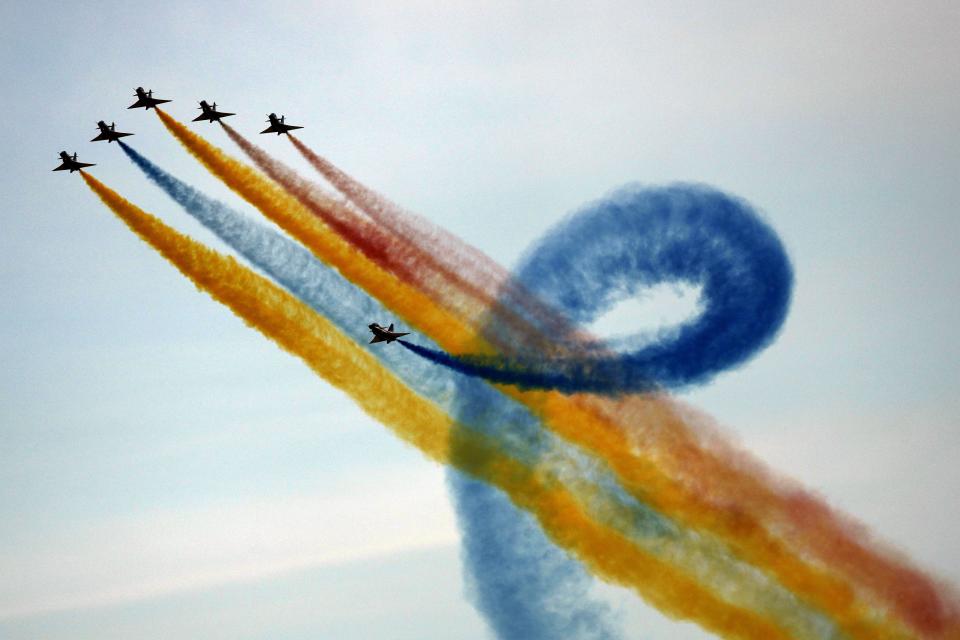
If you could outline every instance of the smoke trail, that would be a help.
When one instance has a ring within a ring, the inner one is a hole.
[[[752,517],[749,504],[744,510],[717,512],[704,495],[690,494],[678,479],[669,477],[649,459],[638,458],[630,452],[628,437],[611,414],[593,401],[569,401],[555,396],[528,392],[510,394],[529,406],[563,437],[579,443],[606,460],[630,492],[687,526],[703,529],[721,536],[738,554],[776,577],[803,598],[828,611],[850,631],[866,637],[880,637],[870,620],[875,616],[864,613],[850,589],[825,569],[807,566],[801,557],[791,553],[785,541],[767,531],[761,521]],[[232,160],[161,112],[160,116],[168,127],[192,153],[230,186],[310,247],[313,251],[345,272],[352,266],[343,263],[336,242],[322,234],[322,230],[304,223],[298,209],[292,212],[287,207],[299,207],[298,203],[285,200],[272,185]],[[383,279],[359,259],[362,269],[346,275],[382,299],[406,317],[414,317],[417,324],[424,324],[443,349],[457,351],[451,344],[472,340],[471,333],[461,333],[467,327],[446,321],[435,306],[424,309],[418,304],[402,306],[405,296],[398,298],[389,278]]]
[[[209,198],[165,172],[122,142],[121,147],[132,161],[152,180],[194,217],[263,271],[317,311],[322,313],[356,341],[364,341],[363,324],[356,319],[383,317],[387,312],[377,303],[323,264],[294,242]],[[613,638],[618,636],[607,621],[606,608],[586,597],[569,598],[570,593],[581,595],[589,581],[580,566],[555,547],[537,530],[525,535],[527,555],[514,554],[510,566],[525,579],[539,574],[544,558],[553,558],[551,579],[538,581],[536,590],[529,581],[525,583],[524,597],[517,599],[516,592],[505,594],[502,600],[511,600],[513,614],[525,610],[529,637],[559,637],[553,632],[559,628],[573,629],[567,620],[577,620],[580,635],[565,633],[563,637],[590,637]],[[484,417],[468,411],[461,418],[468,423],[483,421],[512,427],[498,435],[515,454],[524,449],[516,440],[524,438],[528,449],[539,449],[538,443],[544,436],[533,417],[524,412],[482,383],[462,381],[462,392],[473,398],[472,407],[496,407],[499,411],[486,408]],[[421,394],[443,405],[450,404],[449,389],[456,384],[454,380],[444,380],[423,370],[428,366],[418,359],[401,358],[402,352],[394,349],[380,349],[381,360]],[[501,523],[511,518],[516,522],[509,531],[520,529],[520,512],[508,504],[502,506]],[[487,539],[487,544],[508,547],[514,540],[502,535]],[[482,578],[478,582],[488,603],[492,592],[484,588]],[[501,565],[495,569],[501,577],[504,571]],[[529,459],[530,453],[518,454]]]
[[[86,173],[83,179],[126,224],[199,286],[291,353],[299,356],[320,375],[352,396],[365,411],[438,460],[448,459],[445,446],[452,422],[434,406],[410,391],[366,353],[290,295],[239,264],[175,232],[154,217],[141,211]],[[454,463],[465,472],[501,487],[515,503],[534,514],[555,542],[575,552],[594,572],[616,583],[629,585],[667,613],[696,620],[709,629],[730,637],[757,638],[786,638],[779,629],[755,614],[732,606],[704,590],[663,561],[641,552],[622,536],[589,520],[566,491],[548,476],[533,472],[501,453],[483,438],[459,429],[461,438],[474,438],[470,451],[462,447]],[[379,394],[366,393],[370,377],[378,379]]]
[[[378,305],[288,239],[253,222],[170,176],[126,145],[123,150],[154,181],[189,212],[261,269],[317,310],[329,316],[348,333],[360,339],[355,313],[362,308],[366,314]],[[540,432],[530,416],[477,380],[445,374],[449,379],[442,385],[432,384],[437,376],[424,375],[422,361],[413,358],[413,369],[390,354],[403,353],[396,350],[379,350],[382,359],[420,393],[442,402],[454,384],[461,422],[468,424],[480,419],[482,432],[497,438],[516,460],[545,460],[553,471],[583,484],[582,478],[594,478],[593,482],[612,487],[616,482],[604,476],[603,470],[582,462],[567,470],[571,463],[558,457],[559,442],[549,442],[548,433]],[[741,591],[733,600],[752,601],[784,621],[794,620],[791,627],[802,630],[813,619],[783,594],[776,596],[777,588],[753,576],[737,577],[736,564],[724,559],[721,549],[705,550],[701,539],[674,535],[672,545],[685,550],[676,561],[679,566],[694,565],[701,573],[708,567],[722,582],[706,581],[713,589]],[[669,528],[659,516],[641,508],[617,526],[610,515],[630,503],[626,497],[600,500],[596,488],[585,491],[581,488],[576,495],[586,496],[590,512],[624,532],[639,531],[644,539],[652,532],[661,537]],[[479,602],[496,613],[504,607],[489,606],[493,595],[501,594],[501,603],[516,593],[502,593],[504,585],[525,584],[533,570],[513,563],[489,568],[492,585],[477,584],[485,597]],[[556,601],[568,601],[573,593],[583,592],[582,572],[572,568],[560,571],[554,562],[553,571],[570,579],[570,584],[551,584],[551,589],[528,603],[530,611],[557,609]],[[547,628],[570,627],[570,620],[597,620],[596,607],[582,600],[577,611],[564,606],[564,614],[551,624],[542,612],[528,615],[528,620],[537,620]],[[534,568],[557,553],[531,544],[534,536],[521,538]],[[461,454],[459,431],[454,430],[451,442],[452,457],[476,455],[469,436]],[[501,520],[516,510],[500,500]],[[460,504],[461,522],[470,519],[471,507]],[[491,497],[485,501],[483,516],[489,516],[496,500]],[[517,540],[500,536],[495,539],[502,548]],[[657,546],[656,540],[642,539],[642,544]],[[522,524],[505,533],[525,531]],[[477,528],[467,521],[467,533]]]
[[[705,425],[702,419],[690,419],[690,410],[660,397],[633,397],[616,400],[593,398],[591,404],[613,422],[619,423],[631,441],[622,442],[628,449],[640,443],[667,475],[698,497],[708,511],[725,510],[734,503],[741,517],[749,517],[781,536],[786,535],[800,553],[807,554],[837,570],[897,612],[907,622],[923,634],[943,634],[945,629],[960,627],[960,606],[954,593],[910,565],[901,554],[863,536],[864,526],[831,509],[820,499],[776,475],[753,459],[749,454],[730,445]],[[509,278],[508,274],[478,250],[422,219],[406,212],[351,177],[291,136],[295,148],[336,188],[370,216],[408,238],[422,249],[461,263],[466,255],[474,270],[470,271],[492,283]],[[514,353],[515,337],[487,325],[482,334],[507,354]],[[553,330],[554,335],[565,335],[563,330]]]
[[[615,617],[611,608],[600,605],[585,607],[581,604],[589,599],[590,580],[579,564],[573,563],[563,552],[547,542],[539,528],[529,516],[520,512],[496,489],[451,470],[447,475],[451,490],[457,497],[457,512],[463,538],[465,568],[467,572],[468,595],[488,621],[499,638],[508,639],[552,640],[558,638],[581,638],[585,640],[601,640],[618,636],[611,621]]]
[[[386,312],[379,304],[318,261],[299,245],[213,200],[165,172],[127,145],[121,143],[121,148],[142,171],[196,219],[296,296],[330,319],[343,331],[359,342],[364,338],[358,318],[382,317]],[[499,602],[511,602],[511,619],[523,619],[524,636],[534,638],[619,638],[608,620],[607,608],[585,595],[590,580],[581,567],[556,547],[510,503],[498,497],[499,525],[506,525],[499,535],[483,537],[486,551],[498,546],[505,555],[516,537],[502,534],[524,531],[524,555],[514,551],[510,564],[496,566],[497,575],[503,577],[507,565],[520,578],[511,582],[510,587],[522,585],[523,597],[515,588],[506,593],[487,588],[482,578],[476,583],[483,605],[489,605],[495,595],[500,595]],[[533,418],[488,387],[476,381],[460,381],[461,392],[473,398],[472,407],[495,407],[498,411],[487,409],[484,418],[471,411],[462,412],[462,419],[469,424],[481,419],[512,427],[498,434],[520,458],[530,458],[530,453],[521,453],[520,438],[539,455],[543,445],[536,444],[545,437]],[[450,404],[449,389],[457,384],[455,380],[443,381],[423,370],[428,366],[418,359],[401,358],[402,352],[395,349],[379,349],[380,359],[421,394],[443,405]],[[502,618],[492,614],[489,618],[494,628],[503,628]],[[543,576],[549,565],[549,579],[530,580],[532,576]],[[469,526],[463,528],[467,539],[476,540],[468,534]]]
[[[401,214],[399,208],[382,196],[355,180],[310,149],[291,134],[288,139],[310,164],[339,191],[380,225],[389,230],[396,236],[424,249],[444,265],[447,270],[469,276],[472,286],[485,287],[486,296],[494,299],[500,292],[500,284],[510,279],[509,273],[478,250],[463,243],[459,239],[424,219],[410,214]]]
[[[399,209],[368,189],[347,176],[325,160],[314,154],[295,138],[293,142],[298,149],[330,182],[368,214],[424,247],[430,247],[434,253],[448,257],[453,255],[458,261],[463,254],[470,253],[475,259],[482,258],[488,265],[497,266],[474,250],[451,237],[445,238],[443,242],[438,244],[436,237],[423,221],[403,214]],[[508,332],[503,332],[501,323],[489,322],[480,329],[502,349],[506,345],[495,337],[506,337],[508,343],[513,337],[513,344],[506,344],[508,349],[516,347],[516,337]],[[480,276],[492,280],[503,281],[508,276],[492,267]],[[520,348],[530,352],[538,349],[528,349],[529,345],[520,344]],[[666,410],[666,415],[675,417],[673,410]],[[465,507],[460,510],[463,521],[463,514],[470,511]],[[692,449],[688,441],[683,448],[687,450]],[[432,354],[436,356],[442,353],[434,349]],[[557,337],[563,339],[564,333],[556,333]],[[617,418],[609,410],[607,416]],[[698,477],[694,469],[693,476]]]
[[[390,313],[379,302],[358,288],[292,240],[212,199],[161,169],[128,145],[120,144],[125,153],[144,173],[187,212],[259,269],[326,318],[357,343],[365,346],[369,338],[368,320],[387,317]],[[539,421],[522,406],[503,397],[498,391],[478,380],[466,379],[451,372],[438,375],[433,366],[419,359],[406,356],[400,349],[384,348],[376,351],[378,358],[418,393],[428,398],[448,412],[456,401],[462,409],[464,398],[469,399],[459,416],[463,422],[503,440],[515,455],[527,460],[539,458],[545,451],[559,447],[560,443],[540,426]],[[461,399],[454,399],[454,389]]]

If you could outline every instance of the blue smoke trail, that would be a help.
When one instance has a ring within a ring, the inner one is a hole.
[[[743,203],[708,187],[681,185],[652,189],[628,187],[577,212],[561,223],[528,253],[516,276],[521,285],[576,324],[587,325],[621,300],[662,281],[701,284],[705,311],[684,325],[652,337],[638,334],[611,345],[578,345],[566,334],[548,332],[574,356],[559,360],[535,353],[503,324],[494,310],[487,314],[480,330],[500,345],[507,357],[456,356],[401,340],[404,347],[429,360],[459,372],[525,388],[552,388],[564,391],[645,392],[663,386],[675,388],[703,382],[719,372],[744,362],[771,341],[785,318],[792,286],[792,270],[778,237]],[[450,471],[449,478],[464,542],[466,570],[473,580],[476,603],[500,638],[607,638],[613,634],[594,609],[565,608],[582,598],[589,583],[576,567],[549,557],[530,559],[546,547],[534,541],[542,535],[500,492]],[[563,578],[551,598],[569,615],[555,614],[540,620],[543,610],[517,606],[527,593],[539,591],[554,573]],[[608,353],[633,346],[630,352],[612,356]]]
[[[571,638],[586,640],[605,640],[621,637],[617,630],[618,617],[611,608],[601,604],[585,607],[581,603],[589,601],[589,589],[593,581],[579,563],[572,562],[564,552],[549,542],[532,517],[517,508],[497,489],[451,469],[448,473],[448,486],[456,498],[457,513],[461,531],[469,597],[484,616],[498,637],[503,639],[548,640]]]
[[[576,324],[585,325],[642,289],[660,283],[686,283],[701,287],[702,312],[688,322],[654,336],[635,334],[614,344],[566,345],[575,355],[554,359],[525,353],[522,345],[514,345],[517,355],[507,357],[448,354],[438,349],[402,342],[408,350],[457,372],[523,388],[556,389],[567,393],[582,392],[615,393],[646,392],[661,388],[677,389],[707,382],[716,374],[743,364],[772,341],[785,319],[792,293],[793,271],[778,235],[743,201],[706,186],[682,184],[664,187],[627,187],[579,211],[557,226],[532,250],[516,274],[520,283]],[[492,315],[486,333],[502,335]]]
[[[592,578],[564,552],[548,540],[536,524],[499,493],[463,478],[450,480],[458,500],[461,522],[471,523],[464,531],[466,559],[478,607],[501,638],[556,638],[613,639],[619,637],[609,622],[608,607],[584,596]],[[127,155],[148,177],[196,219],[257,267],[323,315],[360,344],[367,341],[366,319],[388,317],[389,313],[380,303],[350,283],[294,241],[212,199],[159,168],[123,142],[119,144]],[[481,381],[438,370],[422,359],[403,357],[404,351],[379,348],[376,355],[414,389],[444,407],[455,404],[459,421],[497,437],[514,458],[530,461],[538,459],[547,451],[562,446],[524,409]],[[586,467],[568,472],[586,476],[602,476],[604,471],[590,468],[587,460],[575,460]],[[624,494],[618,498],[641,511],[644,525],[653,515]],[[484,528],[479,527],[481,513],[490,516]],[[665,525],[645,529],[660,535]]]

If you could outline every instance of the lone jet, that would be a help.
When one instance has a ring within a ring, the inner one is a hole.
[[[236,114],[232,113],[220,112],[216,111],[216,101],[211,105],[204,100],[199,101],[201,111],[201,115],[193,119],[194,122],[198,121],[207,120],[212,123],[215,122],[219,122],[222,118],[234,115]]]
[[[82,169],[86,167],[95,166],[93,163],[85,163],[77,161],[77,155],[76,151],[71,157],[66,151],[61,151],[59,155],[62,161],[60,166],[52,170],[55,171],[69,170],[71,173]]]
[[[135,95],[137,98],[136,102],[128,107],[128,109],[139,108],[144,108],[148,110],[155,107],[160,104],[170,102],[171,100],[152,98],[152,89],[145,92],[142,87],[137,87],[135,91]]]
[[[287,133],[292,130],[303,128],[302,126],[291,125],[285,124],[285,116],[280,116],[279,120],[274,112],[268,115],[269,127],[260,133],[262,134],[275,133],[278,135]]]
[[[120,138],[132,135],[132,133],[117,132],[115,129],[115,123],[111,123],[109,126],[101,119],[97,124],[101,132],[93,139],[90,141],[107,141],[108,143],[119,140]]]
[[[374,336],[370,343],[386,342],[389,343],[394,341],[403,336],[409,335],[409,332],[398,332],[394,331],[394,326],[392,322],[388,328],[384,328],[377,323],[373,323],[368,326]]]

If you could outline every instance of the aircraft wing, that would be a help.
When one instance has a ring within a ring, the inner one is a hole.
[[[102,132],[90,141],[106,141],[111,142],[120,138],[129,136],[134,134],[130,133],[111,131],[100,131]]]
[[[231,113],[214,111],[210,111],[203,113],[192,120],[193,122],[199,121],[208,120],[212,122],[218,121],[219,119],[237,114]]]
[[[373,339],[371,340],[369,344],[371,344],[385,341],[387,339],[381,335],[377,334],[378,335],[374,335]]]
[[[266,129],[260,132],[261,134],[272,133],[282,134],[287,133],[292,130],[304,128],[302,127],[304,126],[288,125],[284,123],[280,123],[280,124],[276,126],[272,125]]]
[[[86,163],[74,161],[68,162],[64,162],[59,166],[52,171],[58,171],[67,170],[71,172],[80,170],[87,167],[95,166],[95,163]]]

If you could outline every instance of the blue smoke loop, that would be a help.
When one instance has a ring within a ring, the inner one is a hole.
[[[405,347],[421,356],[459,372],[526,389],[555,389],[564,392],[626,393],[681,388],[705,383],[719,373],[743,364],[772,341],[786,318],[793,286],[793,270],[780,239],[746,202],[707,186],[681,184],[662,187],[629,186],[577,212],[555,228],[530,253],[517,272],[518,281],[576,325],[587,325],[621,301],[659,283],[685,283],[700,288],[702,313],[677,327],[661,331],[651,342],[649,335],[637,333],[613,345],[600,342],[584,344],[559,334],[556,342],[570,354],[557,358],[528,353],[522,344],[513,345],[514,354],[501,356],[454,355],[401,340]],[[501,335],[495,326],[486,332]]]
[[[401,341],[409,350],[459,372],[525,388],[552,388],[567,392],[588,391],[608,393],[641,392],[663,387],[677,388],[704,383],[720,372],[743,363],[771,342],[787,314],[793,282],[792,268],[779,238],[745,202],[703,185],[676,185],[656,188],[628,187],[584,208],[561,223],[528,253],[515,275],[522,285],[569,319],[571,325],[588,325],[622,300],[658,283],[687,283],[701,286],[702,312],[684,324],[653,336],[636,334],[619,342],[637,347],[612,356],[607,345],[579,345],[571,335],[555,335],[560,347],[576,354],[562,359],[540,357],[499,322],[495,310],[487,314],[483,333],[503,346],[503,358],[457,356]],[[449,481],[462,534],[468,590],[499,639],[556,638],[609,639],[622,636],[610,607],[589,597],[590,577],[498,490],[450,472]]]

